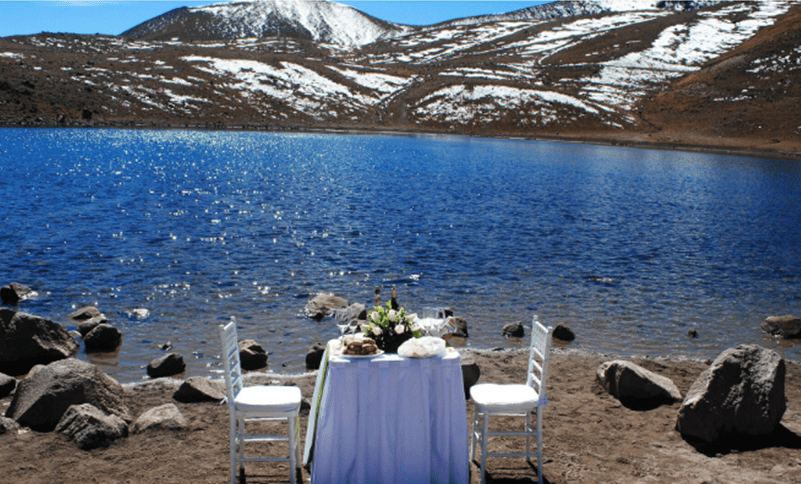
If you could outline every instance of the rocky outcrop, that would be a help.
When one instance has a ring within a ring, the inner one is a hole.
[[[697,439],[706,443],[719,443],[723,440],[734,437],[767,435],[773,432],[779,424],[786,409],[785,392],[785,362],[777,352],[755,345],[742,345],[727,350],[717,357],[710,367],[701,374],[691,387],[678,413],[676,428],[685,438]]]
[[[524,326],[522,322],[515,322],[511,323],[507,323],[502,329],[502,335],[505,337],[522,337],[525,335],[525,331]]]
[[[4,398],[12,393],[16,387],[16,379],[12,377],[2,373],[0,373],[0,398]]]
[[[239,342],[240,363],[242,370],[255,370],[263,368],[267,365],[268,355],[264,348],[255,341],[251,339],[247,339]]]
[[[17,283],[12,283],[1,288],[0,289],[0,300],[3,304],[15,306],[21,301],[26,299],[29,296],[35,292],[28,287]]]
[[[135,434],[150,430],[180,430],[186,428],[188,423],[175,404],[169,403],[148,410],[143,414],[132,424],[131,433]]]
[[[184,403],[193,403],[211,401],[220,402],[225,396],[224,386],[217,384],[208,378],[195,376],[187,378],[173,395],[174,400]]]
[[[38,364],[46,364],[72,356],[81,348],[78,342],[66,331],[65,327],[52,321],[22,312],[17,312],[7,309],[0,309],[0,372],[15,376],[25,374],[34,366]]]
[[[308,318],[313,319],[319,322],[323,319],[332,315],[337,310],[341,310],[349,307],[348,301],[340,297],[327,293],[321,293],[307,303],[304,309],[304,315]]]
[[[111,352],[116,350],[121,343],[122,339],[121,332],[115,327],[108,324],[99,324],[83,336],[85,347],[87,353],[94,352]]]
[[[86,403],[91,404],[107,414],[116,415],[125,420],[129,419],[127,406],[124,401],[124,390],[120,384],[90,363],[73,358],[49,364],[18,383],[12,402],[6,412],[6,416],[13,418],[22,425],[37,430],[50,431],[57,425],[70,406]]]
[[[801,318],[798,318],[792,315],[785,315],[783,316],[768,316],[763,322],[760,327],[762,331],[772,335],[787,339],[801,338]]]
[[[57,425],[55,431],[65,435],[76,442],[81,449],[88,450],[100,447],[107,447],[112,441],[128,436],[128,425],[120,416],[106,414],[93,405],[88,404],[73,405],[69,407]]]
[[[552,335],[553,338],[564,341],[572,341],[575,339],[575,335],[573,331],[566,324],[562,323],[558,323],[554,329]]]
[[[147,365],[147,373],[149,377],[154,378],[173,376],[183,373],[186,369],[186,365],[182,356],[174,353],[170,353],[162,357],[154,359]]]
[[[624,405],[638,407],[654,407],[664,403],[671,403],[682,400],[682,395],[672,380],[657,374],[631,362],[622,360],[616,360],[602,363],[596,371],[597,379],[608,393],[621,401]]]

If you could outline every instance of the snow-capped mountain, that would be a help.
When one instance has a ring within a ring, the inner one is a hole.
[[[801,83],[796,82],[801,69],[801,4],[794,0],[708,2],[702,9],[700,2],[621,2],[613,0],[554,2],[550,7],[583,5],[582,13],[562,11],[557,17],[450,22],[416,29],[370,22],[358,38],[354,19],[347,20],[351,36],[344,40],[334,34],[333,14],[316,14],[339,8],[329,1],[313,7],[296,2],[271,1],[239,3],[171,12],[153,20],[138,38],[44,34],[0,40],[0,126],[33,125],[217,127],[246,127],[250,129],[360,129],[615,139],[626,137],[665,143],[702,137],[710,143],[753,137],[770,141],[771,147],[790,146],[801,156],[801,128],[796,120],[801,98]],[[296,36],[263,30],[265,25],[283,25],[277,19],[291,19]],[[242,38],[220,40],[223,33]],[[198,40],[185,40],[189,32]]]
[[[179,39],[183,41],[200,40],[231,40],[249,38],[282,37],[307,39],[316,42],[331,43],[346,47],[357,47],[396,35],[408,32],[412,28],[379,20],[349,6],[325,0],[310,1],[304,0],[242,0],[234,2],[195,8],[179,8],[141,24],[123,33],[122,37],[139,40],[162,40]]]

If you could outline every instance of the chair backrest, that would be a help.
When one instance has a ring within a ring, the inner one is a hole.
[[[526,385],[533,387],[542,401],[545,395],[545,391],[551,345],[553,328],[543,326],[538,320],[537,315],[534,315],[532,320],[531,339],[531,344]]]
[[[243,383],[241,371],[237,332],[235,319],[233,316],[230,323],[224,325],[220,325],[220,333],[223,351],[222,355],[227,393],[228,402],[233,402],[236,396],[243,387]]]

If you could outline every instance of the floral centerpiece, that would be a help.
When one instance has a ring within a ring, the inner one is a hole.
[[[368,322],[362,326],[362,331],[368,336],[374,339],[378,347],[386,353],[397,353],[398,347],[408,339],[421,337],[421,333],[412,317],[407,314],[404,308],[400,308],[396,310],[392,308],[391,301],[388,301],[386,307],[376,306],[368,315]]]

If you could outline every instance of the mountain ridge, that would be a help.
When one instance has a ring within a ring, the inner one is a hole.
[[[134,40],[113,37],[48,34],[0,39],[0,126],[75,126],[287,130],[390,131],[583,140],[675,146],[698,146],[762,150],[782,156],[801,157],[801,129],[793,116],[801,105],[801,93],[795,80],[801,67],[801,6],[791,1],[761,2],[730,1],[692,10],[650,9],[585,15],[544,20],[490,21],[468,24],[440,24],[408,31],[354,48],[298,37],[245,38],[228,41]]]

